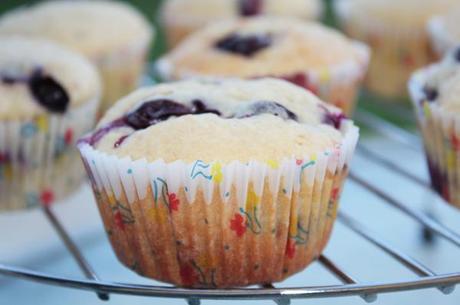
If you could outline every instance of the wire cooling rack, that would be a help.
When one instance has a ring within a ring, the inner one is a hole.
[[[101,280],[56,216],[51,208],[43,206],[43,213],[63,242],[87,279],[85,281],[76,277],[66,277],[43,273],[4,264],[0,264],[0,274],[4,275],[51,285],[95,292],[101,300],[109,300],[109,294],[120,294],[141,296],[184,299],[191,305],[198,305],[202,299],[224,300],[272,300],[279,305],[289,305],[291,299],[334,297],[355,295],[359,296],[369,303],[375,301],[379,293],[385,293],[432,288],[437,288],[443,295],[453,292],[456,284],[460,283],[460,271],[446,274],[438,274],[412,257],[373,233],[371,229],[343,211],[338,214],[338,221],[388,255],[398,263],[417,275],[416,279],[389,282],[371,283],[360,282],[342,269],[337,263],[325,255],[319,257],[318,262],[328,271],[343,283],[338,285],[277,288],[271,284],[263,285],[257,288],[239,289],[187,289],[170,286],[159,286],[122,283]],[[428,235],[433,234],[443,238],[454,245],[460,248],[460,235],[418,209],[412,208],[375,185],[360,177],[352,170],[349,178],[367,191],[380,198],[390,206],[421,224]],[[419,154],[423,151],[421,142],[418,137],[368,112],[359,111],[356,116],[357,121],[361,122],[367,127],[387,138],[401,144]],[[409,172],[389,159],[364,146],[359,145],[356,153],[372,162],[374,166],[386,168],[426,190],[430,192],[431,188],[427,181]]]

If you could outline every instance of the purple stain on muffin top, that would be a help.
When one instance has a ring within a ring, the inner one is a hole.
[[[176,117],[191,114],[197,114],[212,113],[220,115],[220,112],[214,109],[208,109],[202,101],[198,100],[192,101],[192,107],[166,99],[162,99],[146,102],[143,104],[136,110],[128,114],[124,119],[126,124],[136,130],[144,129],[157,123],[168,119],[173,116]]]
[[[270,46],[272,42],[272,38],[270,34],[248,35],[244,36],[236,33],[232,33],[216,42],[215,47],[220,50],[227,52],[244,56],[251,57],[261,50],[266,48]]]
[[[340,112],[332,112],[328,109],[323,106],[319,106],[324,110],[324,114],[322,122],[325,124],[333,126],[336,129],[340,129],[343,120],[347,119],[346,115],[343,113],[339,111]]]
[[[279,103],[267,101],[260,101],[252,104],[247,108],[246,112],[238,116],[237,118],[247,118],[263,114],[271,114],[279,117],[285,120],[292,120],[297,121],[297,116],[291,111]]]
[[[239,12],[241,16],[254,16],[260,14],[262,11],[263,4],[263,0],[239,0]]]
[[[116,120],[98,129],[88,136],[81,139],[78,143],[86,143],[93,145],[100,141],[103,137],[114,129],[122,127],[130,127],[135,131],[142,130],[173,117],[178,117],[186,115],[214,114],[225,119],[234,119],[232,118],[243,119],[248,118],[263,114],[269,114],[280,117],[285,120],[292,120],[297,121],[297,115],[279,103],[268,101],[259,101],[247,105],[243,112],[223,117],[221,112],[215,109],[208,107],[201,99],[195,99],[191,101],[189,105],[182,104],[168,99],[158,99],[145,102],[135,110]],[[114,148],[118,148],[131,135],[129,134],[120,137],[114,144]]]
[[[427,101],[431,102],[437,99],[439,95],[439,93],[437,89],[433,87],[426,85],[423,88],[423,92],[425,96]]]
[[[1,82],[7,85],[13,85],[19,83],[27,84],[29,91],[36,101],[46,109],[51,112],[60,114],[65,113],[70,102],[70,99],[68,94],[61,84],[57,82],[54,78],[44,73],[42,68],[35,68],[29,76],[20,76],[20,77],[8,75],[0,75]]]

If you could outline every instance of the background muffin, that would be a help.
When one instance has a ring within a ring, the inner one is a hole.
[[[459,158],[460,144],[460,47],[447,55],[442,62],[423,69],[414,74],[410,82],[409,86],[419,125],[423,136],[429,169],[433,188],[449,202],[460,208],[460,162]]]
[[[352,112],[359,87],[366,70],[369,57],[368,49],[364,45],[349,40],[340,33],[319,24],[290,18],[264,16],[223,22],[213,24],[195,33],[159,61],[158,68],[161,78],[171,80],[195,77],[226,77],[257,78],[270,76],[284,79],[310,90],[324,100],[341,108],[348,114]]]
[[[79,147],[92,182],[98,205],[112,244],[119,259],[139,274],[183,286],[198,287],[231,287],[278,281],[302,269],[320,254],[328,240],[336,214],[338,199],[358,135],[357,128],[337,109],[321,102],[307,91],[284,81],[272,79],[264,80],[189,81],[160,85],[139,90],[119,102],[106,114],[95,131],[80,141]]]
[[[407,95],[407,81],[414,70],[430,62],[433,58],[426,31],[426,23],[431,16],[445,12],[460,4],[457,0],[406,0],[402,1],[394,0],[335,0],[335,6],[344,30],[352,37],[367,42],[372,49],[373,53],[367,80],[367,85],[369,89],[385,97],[403,97]]]
[[[136,87],[145,65],[145,59],[152,37],[152,29],[148,22],[134,9],[130,6],[121,2],[84,0],[86,1],[52,1],[40,3],[29,7],[20,8],[4,15],[0,19],[0,35],[16,34],[35,37],[41,37],[53,40],[85,55],[98,67],[103,80],[104,92],[102,110],[106,109],[110,104]]]
[[[276,15],[297,17],[307,19],[318,19],[322,12],[322,0],[286,0],[282,1],[276,0],[168,0],[164,2],[161,16],[166,33],[169,47],[175,46],[185,37],[211,22],[221,21],[225,19],[232,19],[239,16],[252,16],[261,14],[266,15]]]
[[[427,27],[428,33],[430,37],[432,45],[438,57],[441,58],[450,50],[456,47],[460,42],[460,7],[444,14],[433,17],[429,20]]]
[[[79,163],[78,153],[74,147],[75,139],[89,131],[93,126],[100,95],[100,83],[96,69],[86,59],[75,53],[46,41],[23,38],[12,37],[8,38],[0,38],[0,209],[11,209],[50,203],[65,196],[79,185],[83,177],[82,167]]]

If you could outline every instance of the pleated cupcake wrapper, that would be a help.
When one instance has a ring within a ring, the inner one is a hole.
[[[447,30],[441,16],[433,16],[427,24],[427,32],[429,36],[432,46],[436,53],[438,58],[442,58],[449,50],[459,45],[459,41],[454,38]]]
[[[70,109],[64,116],[44,114],[34,118],[23,120],[0,121],[0,210],[19,209],[36,206],[40,204],[49,204],[56,200],[60,199],[75,189],[84,177],[82,167],[79,163],[78,152],[74,146],[75,140],[89,131],[93,126],[99,99],[94,99],[75,109]]]
[[[372,48],[372,58],[365,83],[369,89],[383,96],[390,98],[398,98],[407,96],[407,82],[414,70],[427,64],[432,61],[435,57],[430,47],[429,39],[427,34],[425,28],[409,27],[405,27],[397,22],[379,22],[368,15],[365,10],[353,11],[347,0],[334,1],[335,10],[341,25],[349,36],[366,43]]]
[[[178,285],[196,287],[230,287],[280,280],[300,270],[317,257],[327,243],[336,214],[338,199],[358,137],[358,129],[349,121],[344,121],[342,129],[344,141],[333,150],[299,160],[294,158],[277,161],[243,163],[236,161],[224,165],[218,162],[207,163],[199,160],[189,163],[181,161],[170,163],[159,160],[152,162],[116,157],[97,150],[87,144],[81,144],[79,148],[94,190],[103,221],[116,254],[125,265],[142,275]]]
[[[409,84],[409,89],[417,117],[418,124],[424,140],[424,145],[427,156],[427,160],[433,188],[448,202],[460,208],[460,117],[454,113],[442,109],[436,102],[431,103],[427,101],[423,93],[423,88],[426,81],[426,76],[430,68],[426,68],[415,73]]]
[[[347,115],[351,115],[354,109],[357,94],[363,79],[366,73],[370,58],[370,53],[369,49],[366,45],[359,42],[353,42],[356,56],[356,60],[351,60],[335,65],[323,68],[321,71],[297,71],[289,75],[254,75],[253,78],[266,77],[276,77],[286,79],[294,78],[299,76],[304,78],[307,84],[307,88],[324,100],[337,106],[343,110]],[[173,65],[166,56],[157,62],[156,69],[160,77],[164,80],[169,81],[177,79],[191,78],[218,79],[223,77],[208,75],[204,76],[191,71],[185,71],[179,75],[175,75]]]

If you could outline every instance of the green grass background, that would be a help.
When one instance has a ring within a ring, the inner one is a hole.
[[[377,114],[403,127],[414,127],[414,121],[408,101],[402,100],[397,103],[389,103],[374,95],[364,90],[359,100],[359,108],[367,110]],[[123,0],[130,3],[139,9],[154,25],[157,30],[156,40],[151,50],[150,56],[150,60],[153,60],[165,52],[164,36],[161,30],[161,26],[158,22],[158,11],[162,1],[169,1],[167,0]],[[14,8],[39,2],[39,0],[0,0],[0,15],[5,12]],[[324,23],[330,26],[336,26],[336,22],[331,7],[332,0],[323,0],[326,5],[326,12],[323,19]]]

